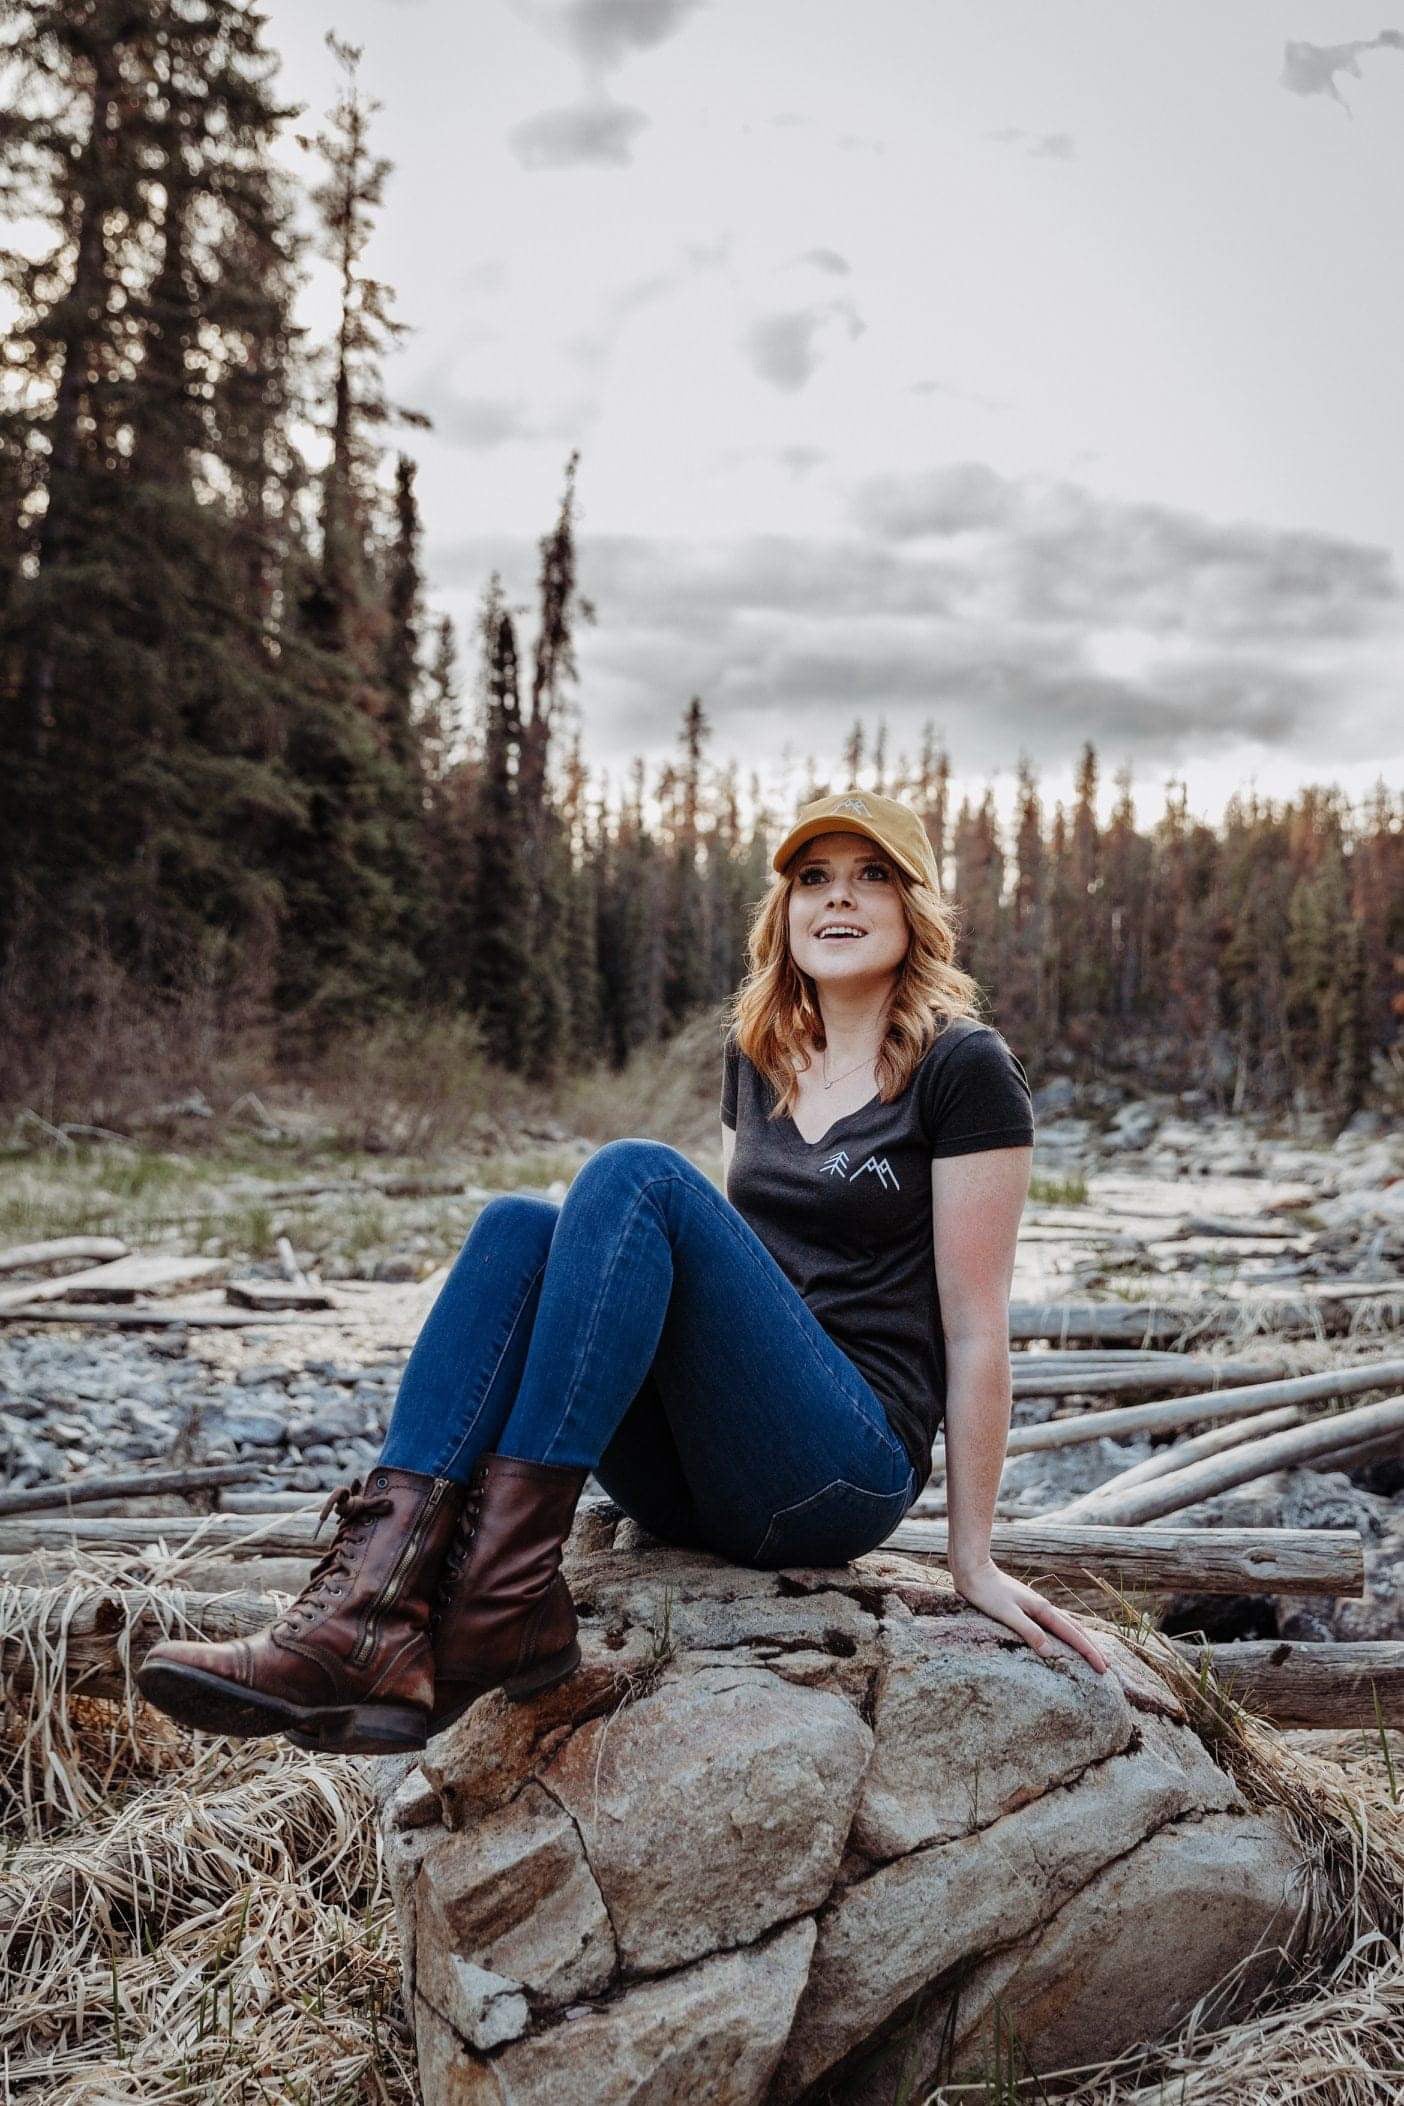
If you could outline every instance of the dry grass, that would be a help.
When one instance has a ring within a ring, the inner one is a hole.
[[[0,1884],[0,2096],[70,2106],[145,2101],[193,2106],[357,2102],[412,2106],[414,2053],[400,2014],[398,1950],[381,1871],[370,1767],[349,1758],[312,1758],[279,1741],[233,1743],[186,1734],[128,1692],[120,1705],[64,1694],[64,1634],[96,1592],[109,1597],[116,1577],[110,1561],[93,1561],[41,1594],[0,1586],[0,1644],[11,1667],[0,1748],[0,1828],[6,1854]],[[135,1611],[159,1611],[164,1589],[127,1577]]]
[[[6,1853],[0,1885],[0,2096],[72,2106],[370,2102],[414,2106],[413,2051],[398,2000],[398,1954],[382,1872],[369,1764],[304,1755],[279,1742],[228,1743],[185,1734],[132,1696],[114,1704],[64,1695],[66,1633],[79,1631],[95,1595],[131,1588],[131,1614],[174,1625],[178,1567],[152,1581],[96,1557],[40,1590],[0,1585],[0,1654],[9,1670],[0,1758],[0,1830]],[[1207,1998],[1171,2043],[1125,2056],[1110,2066],[997,2086],[944,2085],[930,2101],[1056,2097],[1085,2106],[1395,2106],[1404,2083],[1404,1835],[1400,1767],[1387,1736],[1343,1735],[1333,1758],[1250,1717],[1202,1669],[1196,1672],[1115,1589],[1104,1587],[1106,1621],[1177,1689],[1197,1729],[1254,1807],[1278,1806],[1293,1819],[1309,1866],[1310,1956],[1241,2024],[1215,2028]]]

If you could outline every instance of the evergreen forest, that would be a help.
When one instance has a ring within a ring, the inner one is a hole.
[[[919,807],[959,914],[961,958],[1036,1081],[1054,1064],[1108,1063],[1139,1047],[1164,1077],[1238,1107],[1310,1106],[1343,1116],[1400,1089],[1404,954],[1404,799],[1382,783],[1357,805],[1326,784],[1279,802],[1239,793],[1212,827],[1191,815],[1182,783],[1166,785],[1155,817],[1139,821],[1130,776],[1084,745],[1071,797],[1048,806],[1030,761],[1020,761],[1014,822],[970,790],[934,722],[895,753],[884,717],[859,712],[842,750],[766,780],[717,755],[705,695],[659,694],[661,768],[637,759],[618,784],[591,772],[589,704],[575,654],[583,625],[601,621],[577,579],[577,453],[564,460],[529,606],[486,577],[474,633],[459,636],[426,590],[412,435],[426,420],[387,395],[386,367],[406,327],[366,256],[392,184],[354,47],[335,42],[343,89],[309,141],[318,176],[301,190],[277,149],[303,118],[282,100],[264,18],[240,0],[5,0],[0,168],[12,238],[3,262],[10,315],[0,412],[0,984],[10,1103],[29,1086],[37,1051],[100,1029],[121,1009],[158,1018],[198,999],[232,1031],[257,1024],[289,1062],[380,1017],[470,1017],[491,1060],[543,1084],[590,1062],[618,1064],[726,1000],[743,971],[748,916],[769,882],[768,848],[801,800],[865,786]],[[339,289],[335,330],[315,341],[299,320],[299,294],[315,257]]]

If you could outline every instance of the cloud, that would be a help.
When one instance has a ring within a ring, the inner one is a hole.
[[[981,408],[992,413],[999,413],[1013,407],[1009,398],[995,397],[942,380],[926,378],[911,384],[909,392],[919,396],[940,395]]]
[[[1342,72],[1356,78],[1363,78],[1358,61],[1361,53],[1380,48],[1404,50],[1404,33],[1386,29],[1372,39],[1355,41],[1333,46],[1323,46],[1300,41],[1289,41],[1285,47],[1281,86],[1299,95],[1325,94],[1349,112],[1349,107],[1336,86],[1336,76]]]
[[[846,258],[831,247],[820,246],[806,251],[796,259],[797,263],[810,265],[828,275],[846,277],[851,275],[851,267]]]
[[[609,71],[635,52],[656,48],[674,36],[706,0],[525,0],[520,11],[547,34],[571,48],[587,69]]]
[[[985,133],[986,139],[999,144],[1011,146],[1021,145],[1030,157],[1067,162],[1076,158],[1076,142],[1072,134],[1064,132],[1055,132],[1036,134],[1019,127],[1007,127]]]
[[[1135,627],[1159,635],[1282,645],[1301,639],[1344,641],[1367,635],[1402,598],[1389,550],[1321,533],[1264,527],[1252,522],[1221,523],[1169,506],[1106,499],[1075,483],[1015,482],[979,462],[962,462],[931,471],[866,479],[853,494],[853,516],[869,533],[896,545],[948,540],[970,532],[994,536],[977,560],[988,591],[997,588],[1013,619],[1047,624]]]
[[[543,111],[515,126],[508,136],[510,149],[525,168],[533,171],[587,166],[619,167],[631,164],[633,144],[649,122],[643,112],[601,97],[587,97],[577,104]]]
[[[454,379],[454,365],[462,349],[462,331],[458,331],[454,356],[436,359],[413,385],[412,400],[430,417],[437,441],[472,452],[489,452],[503,446],[576,436],[590,420],[593,407],[587,402],[575,402],[546,417],[533,414],[520,396],[461,391]]]
[[[610,100],[604,78],[632,53],[653,49],[671,38],[707,0],[517,0],[518,11],[545,33],[572,50],[586,74],[580,102],[541,112],[519,124],[509,134],[509,146],[528,170],[562,169],[585,166],[615,168],[631,165],[634,142],[650,121],[644,112]]]
[[[741,338],[742,351],[758,376],[783,393],[798,393],[810,381],[821,362],[823,336],[832,326],[841,329],[851,341],[864,333],[865,326],[851,300],[841,298],[807,307],[765,314],[752,322]]]
[[[1397,747],[1395,670],[1404,636],[1404,594],[1387,550],[1325,534],[1208,519],[1189,511],[1112,499],[1078,486],[1015,481],[973,461],[937,472],[871,480],[854,493],[851,531],[841,536],[751,535],[718,542],[581,534],[580,581],[601,614],[580,648],[587,751],[659,751],[660,699],[700,692],[717,729],[717,756],[773,748],[793,734],[814,750],[837,746],[856,715],[887,716],[896,745],[914,738],[927,717],[942,722],[962,773],[1008,770],[1022,745],[1040,764],[1062,767],[1088,737],[1110,758],[1166,768],[1256,750],[1325,766],[1347,759],[1386,761]],[[436,585],[480,585],[494,565],[524,594],[532,589],[536,546],[524,538],[518,548],[483,543],[430,553]]]
[[[724,235],[710,241],[689,240],[681,243],[671,260],[604,290],[599,302],[597,318],[585,329],[562,340],[561,349],[581,367],[597,373],[608,363],[633,318],[710,273],[725,271],[731,261],[731,241]]]

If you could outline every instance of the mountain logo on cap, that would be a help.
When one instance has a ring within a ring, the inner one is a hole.
[[[870,808],[861,798],[853,797],[845,800],[835,807],[835,816],[839,813],[849,813],[859,816],[871,816]]]

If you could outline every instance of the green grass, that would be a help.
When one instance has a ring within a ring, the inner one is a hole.
[[[446,1148],[429,1158],[356,1151],[331,1134],[270,1153],[258,1140],[235,1135],[221,1148],[204,1135],[190,1152],[140,1143],[82,1144],[67,1150],[44,1145],[0,1151],[0,1247],[74,1235],[108,1235],[142,1251],[169,1249],[258,1261],[271,1259],[281,1234],[314,1265],[330,1259],[338,1272],[367,1277],[380,1255],[409,1248],[422,1258],[424,1270],[456,1254],[480,1204],[455,1193],[396,1197],[378,1190],[376,1181],[398,1174],[441,1173],[489,1193],[568,1186],[585,1160],[577,1147],[542,1143],[481,1154],[471,1149]],[[272,1188],[304,1182],[347,1189],[279,1196]]]
[[[1079,1206],[1087,1203],[1088,1193],[1086,1179],[1077,1173],[1063,1178],[1053,1178],[1034,1175],[1030,1181],[1029,1197],[1035,1204],[1060,1206]]]

